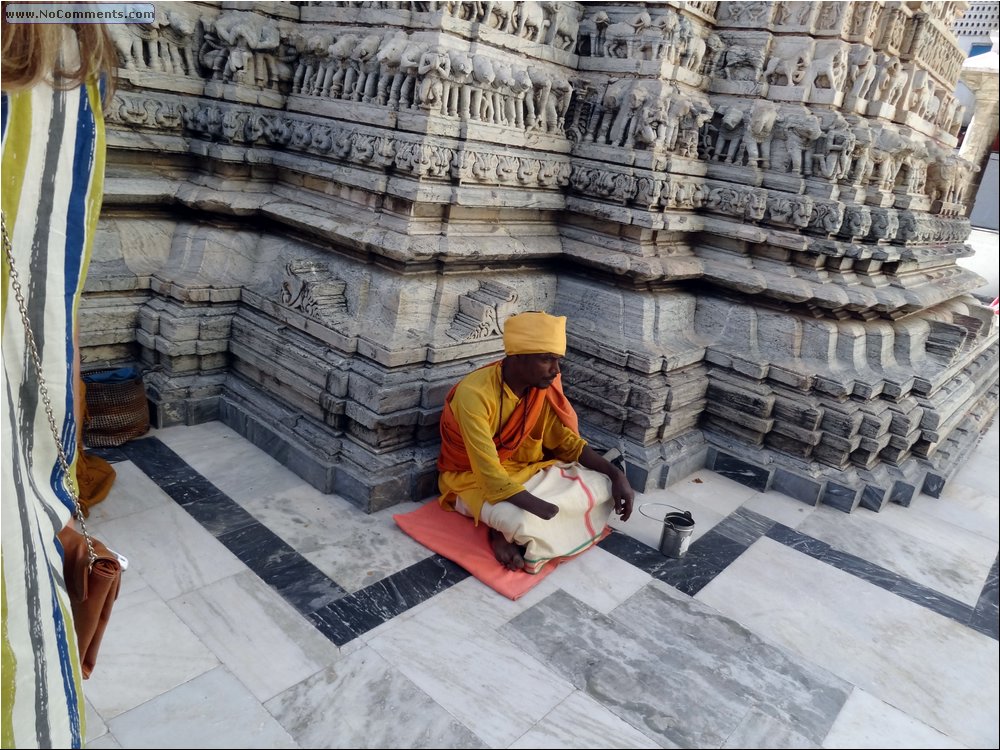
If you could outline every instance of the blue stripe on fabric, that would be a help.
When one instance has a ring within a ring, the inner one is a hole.
[[[73,366],[75,358],[75,324],[74,305],[77,291],[80,286],[87,232],[87,210],[94,164],[97,134],[95,115],[91,107],[88,88],[82,87],[74,92],[78,98],[77,124],[71,187],[66,212],[66,245],[64,257],[65,288],[64,293],[67,333],[66,347],[67,361],[65,417],[62,428],[62,438],[68,461],[72,463],[76,450],[77,429],[74,396],[77,390]]]
[[[66,701],[67,713],[70,719],[70,725],[72,748],[82,748],[82,724],[79,709],[80,702],[73,670],[73,661],[70,651],[70,645],[63,611],[58,600],[57,590],[58,586],[49,567],[48,576],[52,593],[52,601],[57,648]],[[56,539],[56,546],[60,554],[60,565],[65,554],[60,542]]]
[[[7,135],[9,120],[9,111],[10,105],[8,96],[5,92],[0,99],[0,139],[5,140]]]

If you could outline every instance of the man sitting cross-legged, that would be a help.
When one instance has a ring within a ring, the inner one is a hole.
[[[505,358],[466,375],[447,395],[441,421],[442,448],[438,464],[442,506],[467,515],[489,527],[489,537],[496,559],[508,569],[536,573],[549,561],[578,554],[600,540],[613,507],[623,521],[630,517],[635,494],[623,472],[595,452],[578,434],[577,417],[561,388],[560,362],[566,351],[566,318],[530,311],[509,318],[504,327]]]

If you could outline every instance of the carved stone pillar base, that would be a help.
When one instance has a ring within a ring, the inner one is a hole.
[[[219,419],[255,445],[263,450],[322,492],[338,494],[369,513],[407,501],[424,499],[437,493],[436,459],[438,452],[437,446],[378,453],[354,441],[348,436],[283,404],[264,391],[238,377],[230,377],[226,383],[219,407]]]

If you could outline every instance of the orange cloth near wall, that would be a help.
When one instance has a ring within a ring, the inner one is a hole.
[[[86,386],[83,380],[78,378],[77,383],[80,396],[77,405],[77,412],[80,416],[77,421],[77,441],[78,453],[75,466],[77,487],[84,516],[89,516],[90,507],[104,500],[107,496],[115,480],[116,472],[109,462],[102,458],[93,454],[89,454],[84,450],[82,435],[87,416],[86,412],[85,391]]]

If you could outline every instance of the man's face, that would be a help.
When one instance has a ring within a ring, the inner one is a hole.
[[[532,354],[516,355],[517,364],[521,378],[532,387],[544,389],[549,387],[560,372],[560,364],[563,356],[552,353],[545,353],[541,354]]]

